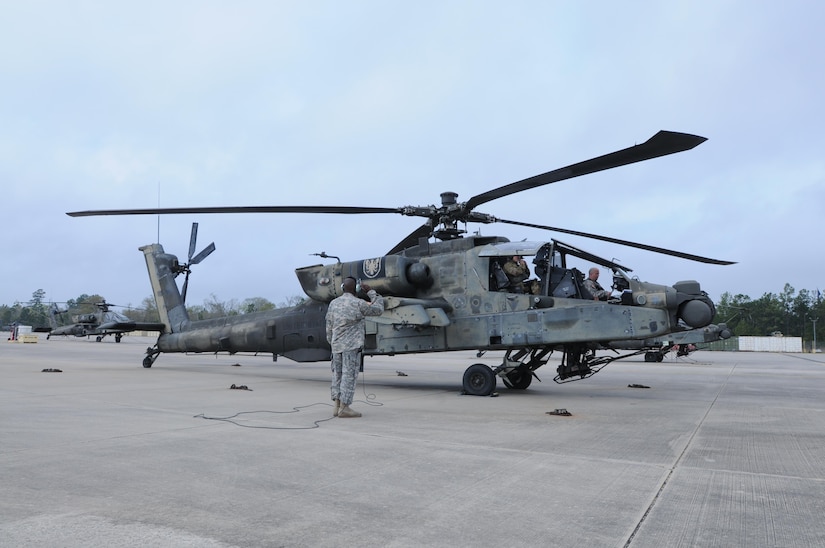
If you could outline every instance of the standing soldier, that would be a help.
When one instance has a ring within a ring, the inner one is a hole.
[[[351,409],[362,350],[365,342],[365,316],[380,316],[384,309],[384,299],[366,284],[361,284],[361,288],[365,291],[370,299],[369,303],[357,297],[356,280],[348,276],[342,284],[343,294],[330,303],[326,316],[326,337],[331,346],[332,354],[331,368],[332,372],[331,397],[335,404],[334,416],[345,418],[362,417],[361,413]]]

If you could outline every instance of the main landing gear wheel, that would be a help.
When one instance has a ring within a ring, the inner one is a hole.
[[[484,364],[472,364],[465,372],[463,378],[463,389],[466,394],[480,396],[489,396],[495,390],[496,380],[496,375],[490,367]]]
[[[146,356],[143,361],[142,364],[144,368],[151,368],[153,364],[154,360],[154,356]]]
[[[533,377],[532,371],[525,365],[520,365],[502,377],[504,383],[508,388],[522,390],[527,389],[531,384]]]

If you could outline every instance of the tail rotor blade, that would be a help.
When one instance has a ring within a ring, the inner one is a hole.
[[[190,265],[199,263],[213,252],[214,252],[216,248],[214,243],[215,242],[211,243],[199,253],[194,257],[190,258]]]
[[[198,222],[193,222],[191,231],[189,247],[188,258],[190,262],[195,251],[197,238],[198,226]]]
[[[189,272],[188,270],[187,270],[184,282],[181,293],[181,299],[183,303],[185,303],[188,286]]]

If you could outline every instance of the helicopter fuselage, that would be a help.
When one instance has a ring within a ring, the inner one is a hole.
[[[331,352],[325,336],[324,320],[328,304],[340,294],[344,277],[363,278],[386,299],[385,313],[368,321],[364,355],[382,355],[459,350],[505,350],[504,362],[494,371],[484,364],[474,364],[465,372],[464,391],[484,396],[493,390],[497,374],[510,386],[522,389],[530,385],[534,370],[547,362],[549,354],[559,347],[564,351],[557,379],[585,378],[615,358],[596,357],[592,349],[605,342],[648,339],[669,333],[683,324],[693,329],[708,326],[714,317],[714,305],[696,281],[677,282],[671,286],[646,283],[628,276],[629,269],[559,242],[513,243],[498,237],[465,236],[467,223],[499,223],[574,235],[708,264],[734,263],[604,235],[499,217],[476,210],[480,206],[504,197],[581,176],[690,150],[707,140],[699,135],[661,130],[642,143],[488,190],[459,203],[456,191],[441,192],[441,205],[388,207],[327,205],[222,206],[76,211],[69,216],[172,214],[287,213],[364,215],[391,214],[425,218],[425,222],[400,240],[386,255],[363,260],[300,268],[295,271],[309,300],[296,307],[261,314],[191,322],[184,305],[190,268],[216,249],[213,243],[195,256],[197,223],[193,224],[187,261],[182,263],[158,244],[143,247],[163,328],[155,348],[149,348],[143,364],[149,368],[161,352],[266,352],[300,361],[327,360]],[[607,302],[595,301],[586,289],[582,272],[565,264],[568,255],[612,269],[615,293]],[[506,283],[500,276],[504,259],[512,255],[532,256],[536,278],[527,286]],[[185,272],[182,292],[177,289],[174,277]]]
[[[705,314],[692,311],[692,323],[711,322],[714,306],[693,281],[680,283],[691,290],[688,294],[671,287],[645,283],[628,278],[620,266],[600,259],[601,263],[612,268],[625,290],[611,303],[582,298],[577,270],[567,268],[566,259],[573,249],[559,242],[513,243],[503,238],[472,237],[418,245],[400,254],[358,261],[308,266],[295,271],[309,299],[296,307],[210,320],[190,321],[178,293],[171,266],[177,258],[164,253],[160,244],[143,247],[156,293],[164,297],[170,318],[162,319],[170,328],[158,338],[159,352],[243,352],[270,353],[301,362],[328,360],[331,354],[325,335],[325,317],[328,303],[341,294],[341,282],[347,277],[361,278],[385,297],[386,308],[382,316],[367,319],[365,355],[386,355],[464,350],[502,350],[548,348],[605,341],[650,339],[673,331],[688,302]],[[534,257],[534,268],[538,275],[539,294],[515,293],[497,289],[493,273],[495,264],[514,254]]]

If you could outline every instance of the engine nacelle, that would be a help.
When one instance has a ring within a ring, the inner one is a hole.
[[[418,289],[429,287],[434,281],[427,265],[402,256],[391,255],[370,259],[326,265],[315,265],[296,269],[296,273],[303,290],[310,299],[325,302],[329,302],[343,293],[341,285],[346,277],[358,278],[380,294],[407,297],[415,297]]]

